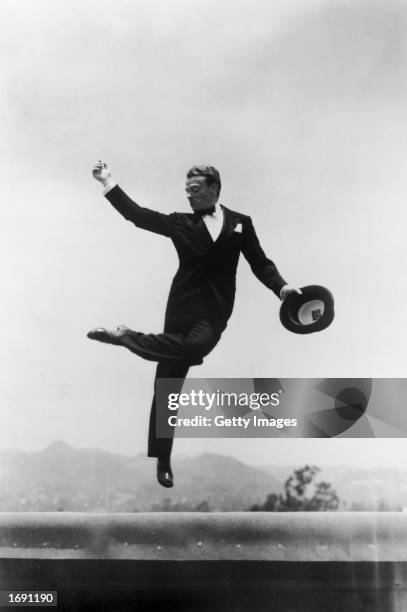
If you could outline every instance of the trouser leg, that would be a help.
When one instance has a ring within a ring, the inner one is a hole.
[[[160,406],[157,402],[157,383],[160,378],[175,379],[171,385],[171,389],[167,389],[172,393],[180,393],[186,376],[190,366],[185,363],[158,363],[154,385],[154,395],[151,408],[149,425],[148,448],[148,457],[159,457],[163,459],[169,459],[171,454],[173,442],[174,428],[168,425],[168,418],[170,414],[166,406]],[[164,432],[170,437],[157,437],[157,421],[159,425],[160,432]],[[177,414],[175,411],[171,411],[171,415]]]
[[[148,360],[160,362],[196,365],[201,364],[204,356],[208,354],[216,344],[220,337],[220,333],[214,330],[207,321],[203,320],[197,322],[189,327],[187,331],[178,331],[175,333],[171,330],[156,334],[146,334],[130,330],[123,335],[120,340],[121,345],[126,347],[132,352]]]
[[[169,459],[173,443],[174,428],[168,425],[168,418],[169,414],[167,406],[158,406],[157,401],[157,381],[161,378],[175,379],[169,392],[179,393],[190,366],[202,363],[202,358],[212,350],[220,338],[220,332],[216,330],[205,320],[194,322],[187,322],[181,318],[172,316],[166,316],[164,332],[159,334],[146,334],[130,330],[123,335],[120,343],[134,353],[148,360],[158,361],[154,386],[154,395],[151,408],[149,429],[148,448],[148,456]],[[157,437],[157,422],[161,433],[163,430],[168,437]],[[171,415],[175,415],[175,411],[171,411]]]

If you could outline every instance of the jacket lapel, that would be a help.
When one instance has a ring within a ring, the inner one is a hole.
[[[238,222],[238,220],[229,209],[223,207],[225,217],[224,228],[224,232],[227,237],[231,235],[233,232]]]
[[[235,215],[227,208],[222,206],[224,213],[224,222],[222,230],[218,238],[218,242],[223,242],[229,238],[233,233],[237,224],[239,223],[239,218]]]
[[[192,216],[191,227],[193,232],[196,236],[201,244],[206,248],[212,246],[213,242],[212,236],[210,234],[202,217],[196,217]]]

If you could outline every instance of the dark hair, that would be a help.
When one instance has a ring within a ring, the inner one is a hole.
[[[191,178],[194,176],[201,176],[205,177],[208,186],[215,184],[218,186],[218,191],[217,195],[219,196],[221,189],[221,182],[220,175],[218,171],[215,167],[208,165],[194,165],[188,170],[187,174],[187,178]]]

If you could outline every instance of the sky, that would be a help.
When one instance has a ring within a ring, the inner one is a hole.
[[[178,264],[171,242],[133,227],[112,210],[90,172],[98,158],[109,162],[115,180],[137,201],[161,212],[189,211],[184,192],[185,172],[194,163],[212,163],[222,175],[221,203],[251,216],[264,249],[290,283],[297,285],[324,284],[334,294],[336,319],[324,333],[299,336],[286,331],[278,322],[279,301],[252,274],[244,259],[240,262],[235,310],[221,341],[202,366],[190,369],[193,377],[249,378],[254,377],[404,377],[407,334],[405,319],[407,257],[405,236],[407,55],[406,6],[394,0],[170,0],[37,0],[3,0],[0,5],[0,85],[2,192],[0,228],[2,329],[0,383],[3,424],[0,434],[0,447],[36,451],[58,438],[79,447],[99,447],[126,454],[144,453],[154,366],[121,349],[88,341],[86,331],[100,325],[109,328],[122,323],[139,331],[161,331],[169,286]],[[193,440],[176,440],[176,453],[221,452],[254,464],[313,461],[323,463],[407,463],[404,440]]]

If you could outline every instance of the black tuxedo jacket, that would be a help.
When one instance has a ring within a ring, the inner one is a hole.
[[[105,194],[110,203],[128,220],[134,223],[137,227],[171,238],[179,257],[179,268],[173,280],[167,304],[166,315],[187,318],[195,321],[206,319],[220,331],[224,329],[233,310],[236,284],[236,272],[240,251],[246,258],[257,278],[278,296],[286,282],[280,275],[274,263],[267,258],[260,245],[250,217],[233,211],[223,206],[224,222],[222,230],[217,239],[213,240],[202,218],[194,213],[178,213],[164,214],[140,206],[129,198],[118,185]],[[235,231],[240,223],[241,231]]]

